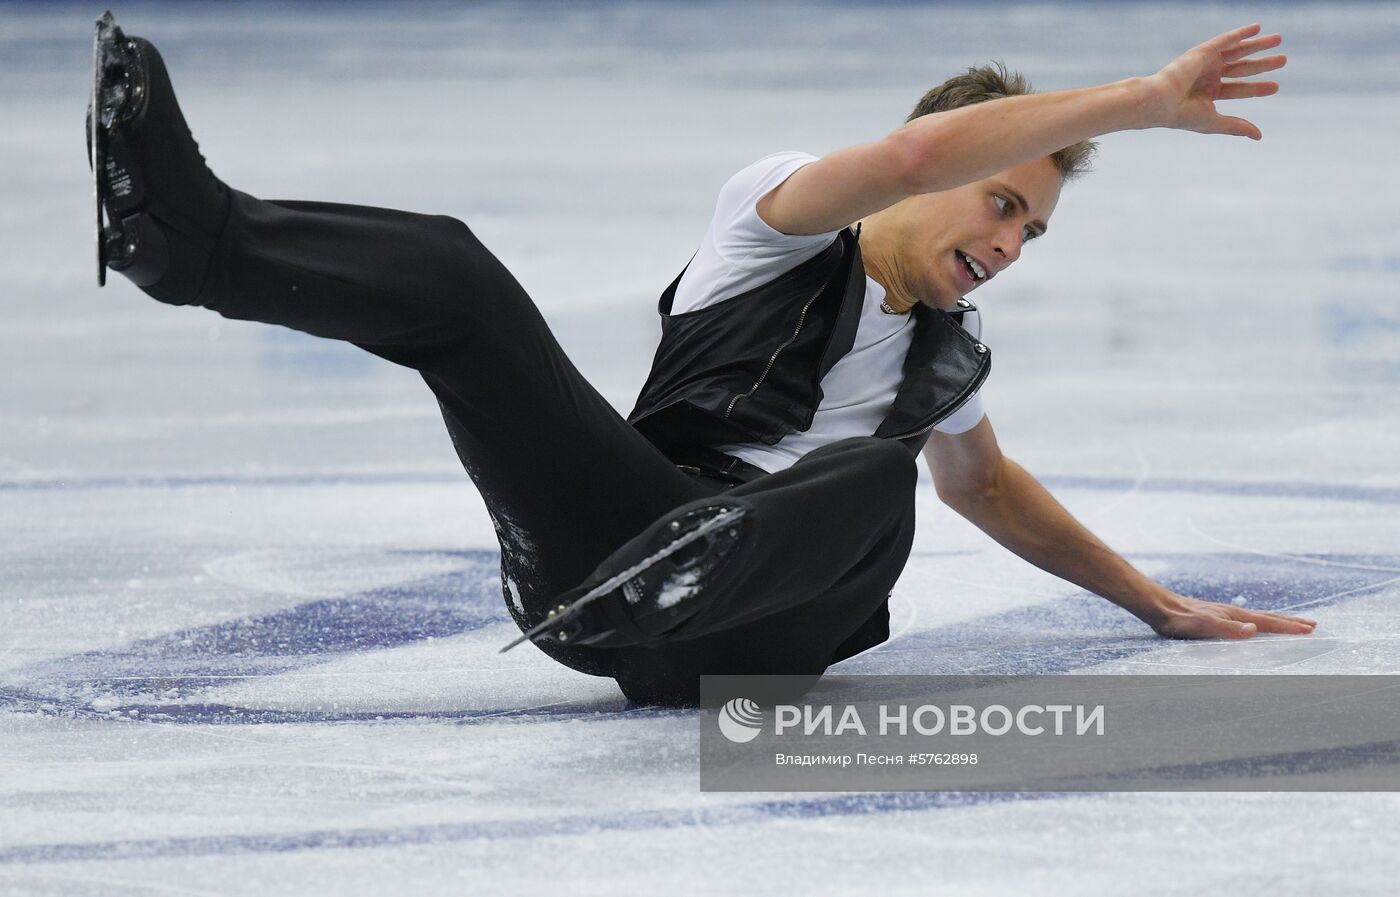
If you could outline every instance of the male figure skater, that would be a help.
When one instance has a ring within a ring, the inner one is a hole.
[[[1024,243],[1045,233],[1065,179],[1081,173],[1096,135],[1159,126],[1260,138],[1253,123],[1218,113],[1215,101],[1268,96],[1277,84],[1240,80],[1284,66],[1284,56],[1259,56],[1282,40],[1250,25],[1198,45],[1153,75],[1082,89],[1032,95],[1022,78],[977,68],[929,92],[906,124],[881,139],[822,157],[783,152],[743,169],[722,188],[710,230],[693,261],[662,296],[663,334],[652,372],[629,419],[622,418],[573,368],[522,288],[463,223],[452,218],[338,204],[260,200],[225,185],[208,169],[184,121],[160,55],[149,42],[122,34],[108,15],[99,21],[89,139],[99,197],[100,261],[162,302],[206,307],[230,318],[274,323],[353,344],[419,372],[438,400],[456,450],[487,504],[500,541],[505,599],[515,620],[547,654],[577,670],[612,677],[636,703],[695,704],[702,673],[810,675],[888,638],[888,594],[904,566],[913,537],[916,454],[923,450],[942,500],[1017,554],[1124,607],[1164,636],[1246,638],[1258,632],[1310,633],[1309,620],[1193,600],[1152,583],[1079,524],[1027,472],[1002,455],[977,394],[991,362],[969,294],[1018,259]]]

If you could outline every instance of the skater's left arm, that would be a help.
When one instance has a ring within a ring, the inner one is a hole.
[[[1259,632],[1305,634],[1313,631],[1314,621],[1281,614],[1254,611],[1181,596],[1148,579],[1074,518],[1030,473],[1002,454],[988,418],[963,434],[952,435],[934,432],[924,450],[940,499],[1012,552],[1036,566],[1110,600],[1141,619],[1161,635],[1178,638],[1248,638]]]

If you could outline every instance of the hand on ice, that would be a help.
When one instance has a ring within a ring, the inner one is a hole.
[[[1311,634],[1316,624],[1314,620],[1284,614],[1249,610],[1241,607],[1194,599],[1168,592],[1168,597],[1159,608],[1159,616],[1149,622],[1158,634],[1169,638],[1192,639],[1220,638],[1235,639],[1249,638],[1261,632],[1288,634]]]

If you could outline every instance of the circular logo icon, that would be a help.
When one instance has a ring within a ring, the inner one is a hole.
[[[761,708],[752,700],[745,698],[734,698],[723,705],[718,716],[718,725],[721,732],[729,741],[736,743],[747,743],[757,737],[761,730],[763,717]]]

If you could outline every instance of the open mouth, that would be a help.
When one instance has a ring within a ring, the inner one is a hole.
[[[985,270],[978,262],[959,250],[955,250],[955,254],[964,270],[974,285],[979,284],[987,279],[987,274]]]

